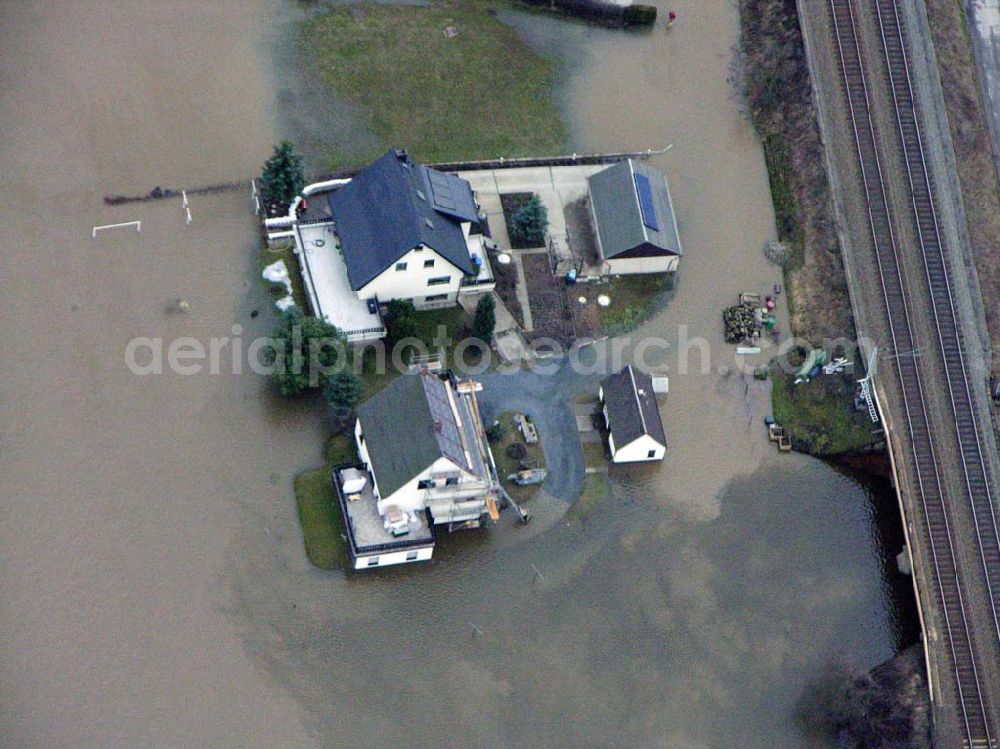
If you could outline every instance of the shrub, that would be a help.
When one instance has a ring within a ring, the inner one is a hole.
[[[269,216],[282,215],[286,213],[291,203],[304,187],[304,175],[301,158],[294,150],[292,143],[286,140],[275,146],[272,157],[265,163],[260,181],[260,193]]]
[[[339,422],[343,423],[351,415],[363,392],[363,384],[359,377],[352,371],[348,369],[342,369],[328,376],[323,386],[323,394],[331,409],[333,417]]]
[[[386,341],[390,347],[402,340],[409,337],[416,337],[418,331],[415,317],[416,309],[411,301],[395,299],[386,304],[386,311],[384,317],[387,332]]]
[[[297,396],[307,390],[316,388],[326,384],[327,372],[344,363],[340,358],[346,355],[346,340],[336,327],[317,318],[303,316],[298,310],[286,312],[284,325],[272,333],[274,345],[265,349],[262,358],[265,365],[275,367],[270,376],[285,397]]]
[[[486,294],[480,298],[477,304],[472,326],[472,335],[488,344],[492,339],[494,332],[496,323],[495,312],[495,302],[492,294]]]
[[[545,237],[548,227],[547,211],[537,195],[532,194],[530,198],[521,205],[511,218],[510,223],[512,245],[523,247],[536,247],[544,245]]]
[[[506,449],[506,453],[509,458],[513,460],[521,460],[525,458],[527,454],[527,450],[525,445],[518,442],[513,442]]]
[[[486,434],[489,442],[495,444],[501,441],[505,432],[503,424],[499,420],[495,420],[486,430]]]
[[[623,18],[625,24],[630,26],[637,25],[651,25],[655,23],[657,16],[657,7],[648,5],[636,4],[625,7]]]
[[[763,247],[763,253],[768,260],[776,265],[783,266],[787,263],[792,254],[792,248],[784,242],[776,240],[768,240]]]

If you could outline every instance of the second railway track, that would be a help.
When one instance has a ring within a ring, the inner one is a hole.
[[[963,340],[951,288],[911,84],[904,37],[895,0],[863,0],[873,4],[880,36],[878,54],[884,55],[892,97],[892,108],[910,192],[912,214],[903,218],[914,224],[934,316],[937,340],[948,389],[948,402],[958,444],[955,448],[962,464],[964,495],[950,501],[966,500],[972,517],[981,568],[980,574],[989,599],[982,608],[991,618],[993,634],[1000,644],[1000,625],[997,615],[1000,586],[1000,539],[992,500],[991,479],[976,418],[962,347]],[[939,470],[941,451],[952,445],[937,445],[918,363],[913,356],[897,356],[895,363],[910,442],[926,552],[932,568],[932,597],[939,606],[965,744],[976,749],[996,746],[997,732],[984,684],[971,623],[975,602],[969,600],[970,583],[963,577],[956,551],[957,539]],[[877,136],[866,62],[859,37],[857,14],[853,0],[828,0],[855,142],[890,334],[895,352],[915,351],[918,342],[911,313],[911,295],[924,292],[907,285],[886,184],[884,161]]]

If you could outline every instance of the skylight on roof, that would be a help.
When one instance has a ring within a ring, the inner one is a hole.
[[[659,227],[654,205],[650,181],[646,175],[638,173],[634,173],[634,181],[642,216],[643,224],[650,229],[654,231],[658,231]]]

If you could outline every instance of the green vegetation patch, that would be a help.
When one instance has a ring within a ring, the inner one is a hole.
[[[855,384],[851,376],[840,374],[819,376],[807,383],[794,384],[795,376],[775,367],[771,371],[773,416],[778,424],[787,429],[791,437],[793,447],[797,450],[818,456],[830,456],[862,450],[873,445],[877,440],[872,434],[874,426],[866,412],[855,411],[853,403]]]
[[[499,476],[507,492],[518,502],[523,502],[534,496],[545,483],[521,486],[506,480],[508,476],[518,471],[522,463],[531,468],[545,468],[546,464],[541,444],[544,435],[539,432],[539,442],[530,445],[525,442],[515,425],[513,412],[503,412],[496,419],[500,424],[500,439],[491,445]],[[524,451],[524,457],[514,457],[510,451],[513,445],[521,446]]]
[[[336,9],[302,23],[302,59],[318,69],[324,82],[338,95],[367,112],[372,131],[383,147],[405,147],[416,159],[428,162],[551,154],[561,151],[566,140],[565,126],[552,98],[556,72],[555,63],[538,55],[481,3],[434,3],[425,7],[369,5]],[[344,159],[343,153],[330,158]]]
[[[445,346],[446,357],[443,366],[449,366],[449,358],[454,350],[454,346],[466,333],[469,326],[469,316],[460,305],[424,311],[415,311],[410,316],[412,323],[406,334],[421,340],[429,353],[437,353],[435,339],[452,342]],[[391,358],[391,348],[387,347],[384,366],[380,366],[375,354],[375,347],[369,346],[361,349],[362,362],[360,375],[364,386],[361,402],[365,401],[393,381],[400,373],[393,364]],[[401,360],[405,366],[416,348],[405,348],[401,354]],[[471,364],[472,352],[467,356]]]
[[[358,461],[357,447],[352,434],[342,432],[331,435],[328,439],[324,448],[324,457],[329,466],[348,463],[354,463]]]
[[[615,276],[607,284],[579,284],[567,290],[576,316],[578,334],[598,337],[622,335],[639,327],[658,313],[668,301],[668,294],[673,288],[673,275],[668,273]],[[597,297],[601,295],[607,295],[612,302],[606,307],[597,306]],[[585,297],[588,301],[583,305],[579,304],[578,297]]]
[[[568,522],[578,522],[583,520],[608,500],[611,495],[611,485],[608,473],[600,472],[585,475],[582,493],[569,509],[566,516]]]
[[[292,294],[294,302],[303,313],[307,313],[309,309],[307,297],[303,283],[300,264],[292,243],[288,242],[274,249],[263,247],[260,252],[258,260],[258,277],[261,283],[267,287],[273,302],[285,296],[286,292],[284,285],[265,281],[261,275],[264,268],[280,260],[284,262],[289,274],[292,287]],[[272,309],[277,313],[281,312],[272,304]]]
[[[793,169],[786,143],[781,135],[764,135],[762,142],[769,180],[778,238],[790,247],[791,252],[783,267],[786,272],[795,270],[801,267],[804,261],[804,231],[801,221],[801,213],[796,198]]]
[[[300,473],[294,480],[295,496],[307,557],[314,566],[326,570],[331,570],[342,566],[350,558],[347,545],[342,536],[344,529],[343,521],[333,486],[329,466]]]
[[[501,204],[511,247],[515,249],[525,249],[545,246],[545,235],[548,226],[547,213],[537,194],[529,192],[522,193],[505,193],[500,195]]]
[[[608,464],[608,454],[603,441],[596,442],[583,442],[582,447],[584,456],[585,468],[590,469],[605,470]]]
[[[324,449],[326,465],[322,468],[305,471],[294,479],[294,489],[307,557],[314,566],[327,570],[339,568],[347,562],[349,555],[347,543],[344,539],[344,523],[331,478],[332,466],[345,463],[355,463],[358,459],[355,442],[350,434],[337,432],[328,439]]]

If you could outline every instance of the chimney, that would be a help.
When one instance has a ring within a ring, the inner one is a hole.
[[[434,424],[434,431],[437,433],[441,433],[443,427],[442,423],[440,419],[435,419]]]

